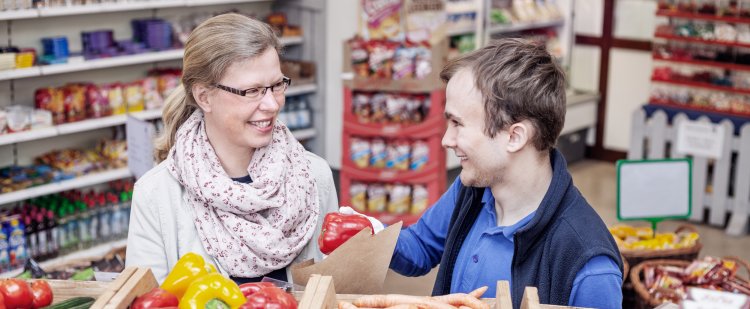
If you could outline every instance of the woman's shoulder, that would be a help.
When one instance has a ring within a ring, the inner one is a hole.
[[[180,187],[179,183],[169,171],[169,168],[166,160],[160,163],[147,172],[138,179],[135,184],[135,187],[141,189],[141,190],[162,192],[171,188],[175,188],[179,189]]]
[[[332,181],[333,179],[331,168],[326,160],[311,152],[307,151],[305,153],[307,158],[311,161],[311,169],[318,183]]]

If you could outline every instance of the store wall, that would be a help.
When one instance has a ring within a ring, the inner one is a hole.
[[[325,30],[327,34],[326,45],[327,52],[325,62],[326,70],[324,84],[326,96],[325,117],[326,126],[325,133],[325,152],[327,161],[332,168],[337,169],[341,167],[341,148],[349,145],[342,145],[343,94],[341,77],[343,58],[343,42],[356,34],[357,30],[357,16],[359,1],[327,0],[326,9],[326,23]]]
[[[611,50],[609,68],[607,108],[605,117],[606,123],[604,139],[604,147],[611,150],[624,151],[628,150],[630,140],[632,115],[634,111],[647,102],[649,96],[652,61],[650,52],[638,51],[615,48]]]

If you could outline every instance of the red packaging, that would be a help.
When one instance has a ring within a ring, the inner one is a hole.
[[[96,118],[108,116],[112,115],[112,111],[109,105],[109,101],[106,89],[94,84],[88,84],[86,87],[86,95],[87,111],[88,117],[92,118]]]
[[[86,118],[85,89],[82,85],[76,84],[71,84],[73,85],[68,85],[63,88],[64,98],[64,108],[67,122],[73,122],[82,120]]]
[[[51,111],[54,124],[60,124],[65,123],[66,116],[65,111],[63,95],[63,92],[55,88],[49,87],[45,88],[36,89],[35,98],[35,108]]]

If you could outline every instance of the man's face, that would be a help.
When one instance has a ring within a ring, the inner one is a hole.
[[[485,134],[485,111],[481,93],[475,87],[473,74],[470,69],[460,69],[449,81],[446,90],[446,104],[445,113],[447,121],[447,129],[442,140],[443,147],[453,150],[460,161],[462,168],[460,179],[465,186],[482,187],[489,187],[502,181],[503,172],[507,163],[508,154],[506,150],[508,139],[508,131],[500,130],[493,139]]]

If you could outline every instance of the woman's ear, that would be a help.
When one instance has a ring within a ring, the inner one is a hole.
[[[204,113],[211,113],[211,106],[209,98],[209,92],[211,89],[204,85],[200,84],[197,84],[192,86],[192,94],[194,99]]]
[[[527,120],[525,120],[511,125],[508,131],[509,133],[509,140],[507,146],[508,152],[517,152],[521,150],[530,142],[533,132],[533,128],[532,124]]]

